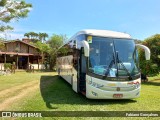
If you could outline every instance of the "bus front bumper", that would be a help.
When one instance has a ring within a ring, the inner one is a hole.
[[[86,97],[92,99],[131,99],[136,98],[140,96],[140,91],[141,87],[139,86],[140,87],[136,89],[131,91],[108,91],[102,90],[98,88],[93,87],[93,86],[87,84],[86,87]]]

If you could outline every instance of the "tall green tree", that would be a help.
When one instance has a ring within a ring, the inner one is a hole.
[[[21,18],[27,17],[28,14],[32,5],[27,3],[23,0],[1,0],[0,3],[0,31],[3,32],[6,30],[10,29],[14,29],[10,26],[6,24],[8,23],[12,20],[17,20],[17,21]]]
[[[3,51],[5,49],[5,45],[3,41],[4,40],[0,40],[0,51]]]
[[[30,32],[26,33],[23,35],[30,39],[34,41],[32,42],[37,42],[38,40],[42,42],[43,44],[45,40],[46,41],[47,36],[48,38],[48,34],[46,33],[39,33],[33,32]]]
[[[50,58],[50,62],[51,60],[50,65],[50,69],[54,69],[53,68],[55,65],[56,61],[57,51],[65,42],[66,40],[67,42],[67,38],[66,35],[61,35],[53,34],[49,39],[47,42],[50,46],[50,52],[49,50]]]
[[[26,33],[23,35],[29,39],[31,39],[33,43],[36,43],[39,39],[39,34],[34,32],[30,32]]]
[[[49,43],[53,51],[57,50],[58,48],[64,44],[67,39],[66,35],[61,35],[53,34],[49,39],[48,43]]]
[[[47,33],[43,33],[43,40],[46,41],[46,39],[48,36],[48,34]]]
[[[29,33],[25,33],[24,36],[24,37],[28,37],[26,38],[30,39],[30,37]]]
[[[33,33],[33,37],[34,39],[38,39],[39,34],[34,32]]]
[[[28,33],[31,39],[35,39],[36,38],[35,34],[37,33],[34,32],[30,32]]]
[[[42,43],[43,38],[43,34],[41,33],[39,33],[39,39]]]
[[[39,39],[43,44],[45,40],[46,42],[46,38],[48,37],[48,34],[46,33],[39,33]]]
[[[42,64],[44,64],[44,60],[45,54],[48,54],[50,50],[49,44],[43,43],[39,41],[37,41],[34,45],[39,49],[42,57]]]

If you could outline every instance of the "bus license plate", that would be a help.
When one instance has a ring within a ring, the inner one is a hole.
[[[113,98],[122,98],[123,96],[123,94],[113,94]]]

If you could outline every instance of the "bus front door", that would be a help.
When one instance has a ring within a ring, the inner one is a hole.
[[[79,90],[81,93],[85,93],[86,91],[86,57],[84,55],[84,50],[82,47],[80,53],[79,66],[79,71],[78,69],[79,73],[79,76],[78,80],[79,82],[78,81],[79,85]]]

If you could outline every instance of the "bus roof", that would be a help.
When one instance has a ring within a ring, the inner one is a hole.
[[[105,30],[90,29],[85,29],[83,30],[82,30],[78,32],[73,36],[65,43],[60,47],[59,48],[59,49],[72,40],[75,39],[76,36],[83,34],[95,36],[104,37],[119,38],[125,38],[129,39],[132,37],[130,35],[126,33],[113,31]]]
[[[128,34],[120,32],[106,30],[102,30],[92,29],[86,29],[81,31],[80,31],[76,33],[73,37],[77,36],[81,34],[85,34],[95,36],[105,37],[120,38],[130,38],[132,37]]]

